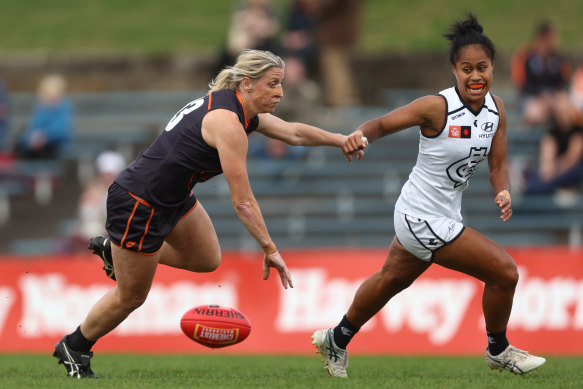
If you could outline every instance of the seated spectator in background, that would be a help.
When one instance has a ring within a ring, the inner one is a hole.
[[[522,113],[524,122],[529,125],[544,125],[548,123],[552,114],[558,111],[567,111],[572,109],[566,92],[570,76],[571,69],[568,63],[559,53],[559,33],[550,22],[542,22],[537,27],[533,43],[528,48],[519,50],[513,55],[512,75],[515,82],[520,89],[520,99],[522,103]],[[562,116],[563,112],[557,115]]]
[[[9,103],[8,94],[3,82],[0,80],[0,152],[4,152],[7,146],[6,142],[9,129]]]
[[[80,225],[79,231],[84,238],[88,239],[93,236],[105,234],[106,206],[107,193],[110,186],[117,175],[125,168],[127,164],[124,157],[120,153],[113,151],[105,151],[98,155],[95,163],[96,175],[86,186],[80,198],[78,209]]]
[[[286,26],[281,38],[281,43],[283,55],[288,58],[295,58],[302,64],[305,70],[305,75],[312,78],[317,67],[318,49],[316,39],[316,5],[314,0],[293,0],[290,6]],[[286,85],[288,80],[286,75]]]
[[[571,79],[570,90],[570,99],[572,103],[575,110],[574,119],[575,123],[583,126],[583,65],[579,65],[576,69]]]
[[[540,144],[538,173],[528,175],[526,185],[525,194],[553,194],[560,190],[567,191],[572,191],[578,187],[583,181],[583,127],[575,124],[568,126],[562,126],[560,123],[566,120],[555,120],[554,124],[551,128],[542,138]]]
[[[105,230],[106,210],[106,202],[109,187],[115,178],[127,165],[126,161],[122,154],[114,151],[104,151],[97,156],[95,163],[95,176],[85,187],[79,199],[77,212],[78,216],[78,220],[74,228],[70,233],[71,237],[67,251],[86,251],[90,238],[94,236],[106,234]]]
[[[16,152],[19,157],[25,159],[53,159],[58,157],[61,151],[70,141],[72,137],[73,115],[72,103],[65,97],[66,83],[61,75],[51,74],[42,79],[38,88],[38,100],[24,133],[20,137],[16,146]]]
[[[357,104],[359,95],[354,78],[351,62],[351,52],[359,39],[361,0],[310,0],[315,8],[317,42],[318,42],[320,66],[325,100],[328,105],[335,107],[344,107]]]
[[[301,146],[290,147],[289,145],[279,140],[270,138],[267,138],[260,141],[256,141],[250,144],[249,155],[254,158],[258,159],[291,161],[301,159],[306,155],[306,149]]]
[[[237,8],[232,14],[226,43],[217,67],[218,72],[227,66],[230,66],[234,64],[239,54],[245,49],[252,49],[265,50],[278,53],[277,44],[277,35],[279,31],[279,22],[271,0],[241,0]]]
[[[315,4],[313,0],[293,0],[290,6],[286,24],[281,40],[282,56],[286,64],[285,75],[286,98],[281,101],[278,107],[279,116],[286,120],[291,120],[301,114],[305,121],[312,121],[307,116],[314,111],[315,106],[321,103],[321,91],[314,79],[317,72],[318,50],[316,42],[315,28]]]
[[[268,172],[271,179],[278,182],[286,179],[287,173],[297,170],[297,165],[291,162],[303,159],[307,156],[308,151],[306,147],[298,146],[292,147],[285,143],[279,140],[271,138],[263,138],[250,141],[248,156],[254,159],[269,161],[270,163],[263,164],[263,169]]]

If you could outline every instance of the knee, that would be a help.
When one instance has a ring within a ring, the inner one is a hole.
[[[197,264],[195,271],[198,272],[212,272],[216,270],[219,266],[221,262],[221,256],[219,255],[217,256],[209,259],[200,264]]]
[[[119,295],[119,303],[122,308],[123,309],[128,312],[132,312],[138,308],[143,305],[146,300],[148,293],[125,293]]]
[[[195,272],[206,273],[215,271],[219,266],[221,262],[221,254],[219,250],[218,252],[201,257],[195,259],[188,262],[190,264],[188,270]]]
[[[380,273],[380,277],[382,288],[387,291],[394,294],[398,293],[406,289],[413,283],[414,279],[410,279],[407,277],[398,274],[394,271],[390,271],[387,269],[383,268]]]
[[[497,287],[503,290],[510,290],[514,291],[518,282],[519,278],[518,268],[513,260],[510,257],[509,260],[499,269],[495,283]]]

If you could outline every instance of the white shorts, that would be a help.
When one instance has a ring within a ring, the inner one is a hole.
[[[408,251],[420,259],[427,261],[433,260],[433,255],[436,250],[452,242],[458,238],[465,228],[463,224],[453,219],[445,217],[431,217],[424,220],[419,218],[404,214],[399,211],[395,210],[394,215],[394,226],[397,239]]]

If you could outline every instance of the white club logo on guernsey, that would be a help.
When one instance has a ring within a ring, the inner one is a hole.
[[[454,187],[458,187],[465,184],[475,173],[476,166],[487,156],[488,149],[485,147],[472,147],[468,156],[451,164],[447,169],[447,175],[454,183]]]

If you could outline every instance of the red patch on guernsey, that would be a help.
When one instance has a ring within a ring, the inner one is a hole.
[[[448,136],[451,138],[471,138],[471,128],[470,126],[466,126],[450,125],[449,128],[449,132]]]

